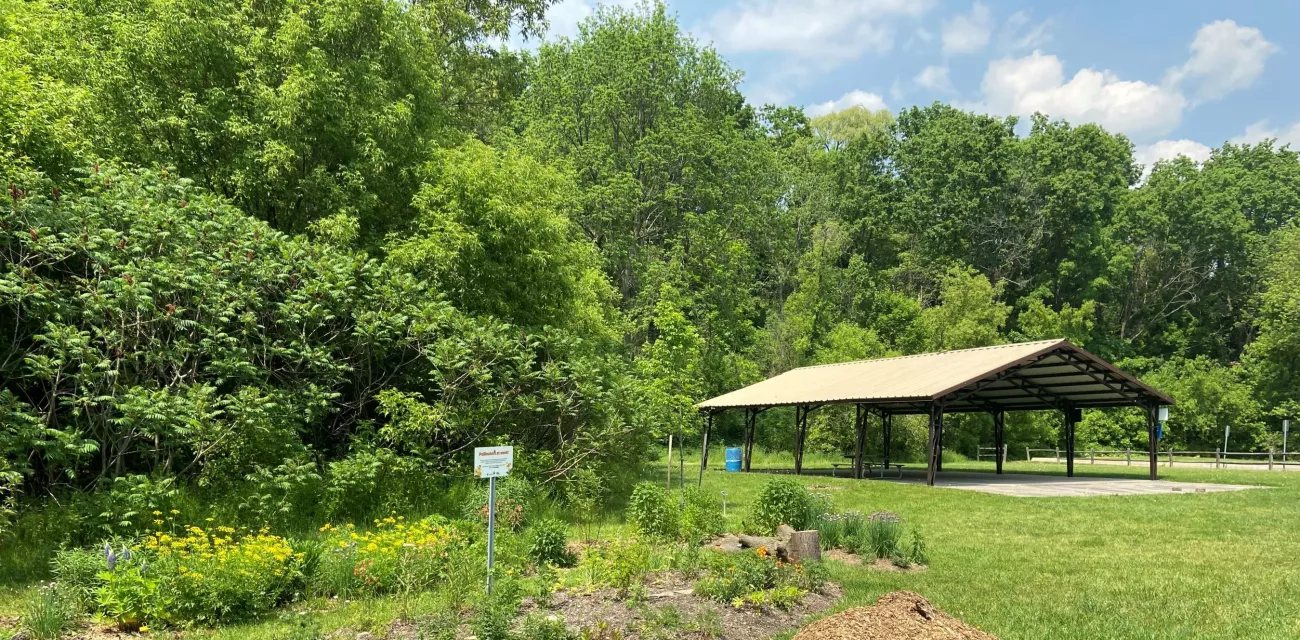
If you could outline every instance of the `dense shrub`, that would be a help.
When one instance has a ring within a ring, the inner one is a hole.
[[[525,479],[517,476],[511,476],[497,482],[497,488],[495,500],[496,522],[497,526],[517,530],[524,525],[533,505],[538,499],[538,490]],[[472,487],[464,507],[464,514],[467,519],[476,520],[484,524],[488,523],[489,485],[485,482],[477,482]]]
[[[469,548],[472,539],[463,528],[436,517],[408,523],[404,518],[391,516],[376,521],[373,529],[360,532],[351,524],[338,527],[326,525],[321,529],[327,536],[318,567],[311,581],[312,592],[322,595],[356,595],[385,593],[397,591],[410,592],[428,589],[445,580],[451,568],[451,557]]]
[[[767,481],[762,487],[756,499],[752,513],[753,523],[761,532],[772,533],[779,525],[786,524],[798,530],[805,529],[811,522],[816,504],[812,495],[803,485],[792,479],[786,478],[778,478]]]
[[[678,531],[678,509],[668,490],[656,483],[642,482],[635,487],[630,498],[627,511],[630,520],[637,530],[643,534],[663,538],[676,538]]]
[[[528,534],[530,539],[529,554],[532,560],[539,566],[549,564],[561,567],[572,565],[574,559],[567,549],[567,525],[561,521],[549,518],[536,520],[529,528]]]
[[[125,170],[106,164],[91,168],[74,184],[16,184],[0,210],[0,320],[7,338],[0,345],[0,410],[11,427],[1,432],[3,499],[15,490],[35,494],[75,476],[80,486],[114,486],[113,478],[162,478],[154,488],[168,492],[191,480],[236,503],[248,523],[281,518],[294,509],[344,511],[349,503],[371,504],[400,491],[404,481],[465,466],[464,445],[489,438],[504,438],[537,454],[535,473],[563,471],[585,464],[637,459],[642,450],[628,412],[640,411],[632,368],[565,330],[527,331],[489,318],[468,317],[412,274],[340,244],[286,235],[239,211],[222,198],[166,171]],[[170,510],[155,491],[150,505],[114,504],[107,521],[113,533],[139,535],[148,531],[151,509]],[[562,423],[566,436],[559,439],[536,425]],[[356,465],[329,466],[355,453]]]
[[[705,539],[721,534],[725,528],[725,519],[722,514],[720,499],[696,487],[687,487],[684,492],[679,528],[679,537],[689,543],[697,543]]]

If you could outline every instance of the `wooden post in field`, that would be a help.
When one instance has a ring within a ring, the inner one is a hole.
[[[703,430],[702,437],[702,455],[700,465],[698,486],[702,486],[703,476],[707,466],[709,450],[709,439],[713,422],[713,412],[707,413],[706,425]]]
[[[673,436],[671,433],[668,437],[667,475],[666,489],[671,489],[671,464],[673,449]]]
[[[1131,454],[1131,450],[1130,448],[1126,448],[1126,466],[1131,466],[1132,461]]]
[[[1157,480],[1158,452],[1157,430],[1158,418],[1158,406],[1154,404],[1147,406],[1148,453],[1149,457],[1149,466],[1150,480]]]

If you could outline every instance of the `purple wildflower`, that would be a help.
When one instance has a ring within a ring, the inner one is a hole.
[[[117,561],[117,557],[110,544],[105,544],[104,552],[107,568],[111,571],[115,569]]]

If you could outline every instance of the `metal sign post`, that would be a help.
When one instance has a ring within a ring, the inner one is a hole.
[[[1223,449],[1225,456],[1228,452],[1228,446],[1230,431],[1230,425],[1225,425],[1225,429],[1224,444]]]
[[[487,594],[492,594],[494,567],[495,511],[496,478],[506,477],[513,466],[513,447],[479,447],[474,449],[474,471],[476,478],[489,478],[488,515],[487,533],[488,537],[487,550]]]
[[[1283,437],[1282,448],[1283,462],[1286,462],[1287,450],[1287,443],[1289,432],[1289,419],[1284,419],[1282,425]]]

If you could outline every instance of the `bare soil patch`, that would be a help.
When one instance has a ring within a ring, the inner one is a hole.
[[[913,592],[899,591],[884,595],[872,606],[850,609],[810,624],[795,636],[793,640],[997,640],[997,638],[959,620],[936,608],[923,597]]]
[[[727,640],[762,640],[799,628],[807,616],[830,609],[841,596],[839,585],[827,583],[824,594],[807,593],[801,604],[789,610],[771,609],[737,608],[695,596],[692,592],[692,583],[676,572],[666,572],[647,582],[648,596],[643,603],[635,604],[619,598],[615,589],[603,589],[589,593],[556,592],[549,608],[539,608],[529,602],[524,603],[523,613],[534,611],[562,615],[570,629],[593,627],[603,622],[613,629],[621,629],[626,640],[635,640],[641,637],[641,628],[646,621],[647,609],[675,608],[685,621],[696,619],[709,610],[716,613],[722,628],[721,638]],[[705,638],[702,632],[681,629],[676,638]]]

